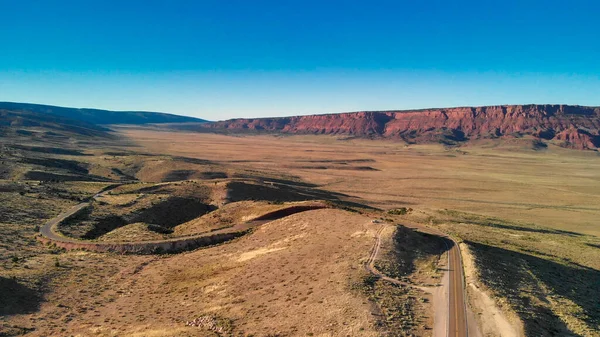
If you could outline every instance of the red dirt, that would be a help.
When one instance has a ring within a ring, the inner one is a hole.
[[[559,133],[554,138],[558,140],[564,141],[564,146],[576,149],[585,149],[596,148],[600,147],[600,137],[594,135],[587,131],[579,129],[574,128],[570,128]]]

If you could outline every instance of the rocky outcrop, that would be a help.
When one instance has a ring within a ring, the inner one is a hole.
[[[562,141],[561,146],[577,149],[585,149],[600,148],[600,136],[598,136],[598,132],[596,130],[595,134],[583,129],[573,128],[569,128],[569,129],[562,131],[555,136],[554,139]]]
[[[600,107],[593,107],[562,105],[509,105],[505,106],[469,107],[416,110],[360,112],[275,118],[237,119],[205,124],[206,128],[236,131],[252,130],[299,134],[320,134],[343,135],[362,137],[402,139],[410,143],[439,141],[444,142],[462,142],[470,139],[531,136],[546,140],[554,140],[557,144],[576,149],[595,149],[600,147]]]

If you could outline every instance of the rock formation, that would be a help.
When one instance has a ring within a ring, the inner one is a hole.
[[[597,149],[600,145],[600,107],[593,107],[562,105],[508,105],[502,106],[468,107],[398,111],[375,111],[274,118],[236,119],[206,124],[207,128],[237,131],[252,130],[299,134],[323,134],[344,135],[360,137],[402,139],[410,143],[416,143],[438,141],[450,143],[462,142],[471,139],[532,136],[544,140],[551,140],[562,146],[578,149]]]

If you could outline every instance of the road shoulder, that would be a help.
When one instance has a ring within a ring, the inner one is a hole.
[[[460,247],[465,275],[466,287],[468,304],[467,308],[469,321],[469,336],[487,336],[492,335],[504,337],[516,337],[524,335],[522,325],[515,315],[512,315],[501,308],[481,285],[477,278],[478,272],[473,257],[469,250],[467,245],[461,242]]]

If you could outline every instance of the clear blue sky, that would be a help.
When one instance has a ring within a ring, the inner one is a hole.
[[[347,111],[526,103],[555,103],[600,105],[600,1],[585,0],[557,1],[270,1],[83,0],[71,1],[0,0],[0,101],[15,101],[107,109],[164,111],[216,120],[237,117],[274,116]]]

